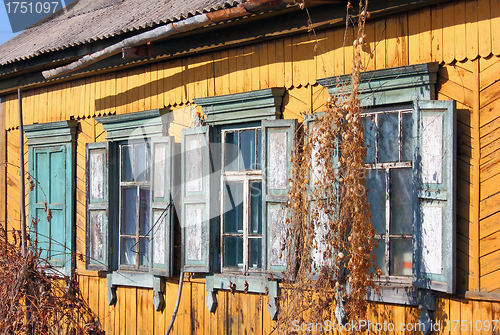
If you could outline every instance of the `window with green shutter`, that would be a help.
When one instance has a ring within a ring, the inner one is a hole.
[[[153,110],[130,114],[95,118],[107,132],[107,142],[87,144],[87,269],[107,271],[109,291],[108,302],[115,302],[115,286],[120,285],[155,288],[155,306],[158,310],[163,305],[162,288],[163,277],[168,277],[172,275],[173,224],[175,219],[174,202],[176,195],[174,180],[177,158],[174,137],[164,135],[166,129],[161,119],[167,110]]]
[[[422,303],[421,294],[416,289],[440,291],[453,293],[455,289],[455,173],[455,161],[456,121],[454,101],[435,101],[435,84],[438,65],[431,63],[366,72],[361,75],[360,94],[364,131],[365,146],[367,154],[365,158],[367,192],[378,245],[374,252],[379,266],[383,273],[381,280],[390,286],[381,287],[380,294],[370,294],[368,298],[380,301],[415,305]],[[328,87],[330,94],[339,94],[341,89],[337,83],[347,82],[348,78],[343,76],[339,78],[329,78],[318,80],[321,85]],[[406,287],[405,294],[398,294],[397,287]],[[423,309],[431,309],[432,305],[426,305]]]
[[[29,125],[25,127],[25,134],[28,140],[28,156],[30,177],[34,183],[34,187],[29,193],[29,212],[30,232],[32,241],[36,241],[36,247],[42,250],[41,256],[49,261],[58,274],[71,275],[74,268],[75,236],[74,209],[74,185],[75,181],[74,168],[74,148],[77,121],[62,121],[51,123]]]

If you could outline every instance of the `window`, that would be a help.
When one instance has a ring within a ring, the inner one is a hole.
[[[120,268],[148,271],[149,260],[150,256],[149,249],[150,211],[151,208],[150,203],[150,148],[149,143],[124,144],[119,144],[120,160],[120,240],[119,246],[120,252]]]
[[[365,158],[366,168],[366,183],[373,223],[375,228],[378,247],[375,251],[378,265],[384,275],[412,276],[412,249],[413,227],[412,192],[412,123],[412,109],[394,107],[390,108],[369,109],[363,115],[364,137],[367,154]]]
[[[170,277],[172,265],[172,223],[174,219],[173,199],[175,194],[172,182],[175,163],[175,145],[172,137],[163,136],[164,129],[161,117],[166,110],[152,110],[144,112],[115,116],[109,116],[96,118],[107,132],[107,142],[89,143],[87,149],[87,265],[89,269],[108,271],[108,286],[121,285],[140,286],[153,288],[154,281],[153,275]],[[128,271],[119,273],[122,269]]]
[[[75,250],[74,241],[75,228],[73,216],[74,204],[74,145],[76,129],[76,121],[63,121],[51,123],[29,125],[25,127],[25,134],[28,140],[28,150],[29,172],[35,184],[33,190],[29,192],[29,205],[30,231],[33,239],[38,241],[37,247],[42,249],[42,257],[48,260],[57,271],[65,275],[70,275],[74,266],[74,258],[72,254]]]
[[[195,99],[196,104],[201,105],[206,116],[206,126],[184,129],[182,137],[182,207],[183,265],[184,271],[230,274],[259,274],[271,272],[278,273],[286,269],[287,255],[281,250],[284,243],[286,214],[285,205],[288,193],[288,181],[290,177],[290,157],[295,135],[296,120],[279,120],[281,100],[285,89],[267,89],[258,91],[209,98]],[[224,287],[222,278],[219,282],[222,287],[212,287],[216,289]]]
[[[223,269],[237,268],[250,271],[262,268],[262,173],[261,169],[262,141],[261,129],[255,128],[237,130],[222,130],[223,147],[223,163],[221,177],[221,188],[223,192],[221,210],[221,222],[222,240],[221,244],[223,264]]]
[[[375,251],[378,264],[384,275],[384,280],[409,286],[453,293],[455,288],[454,276],[455,268],[455,144],[456,138],[455,101],[435,101],[434,87],[438,64],[421,64],[382,70],[365,72],[361,75],[360,98],[362,106],[368,108],[363,112],[364,133],[367,155],[365,161],[368,196],[379,247]],[[417,299],[410,294],[396,295],[390,289],[378,299],[387,302],[414,304]],[[347,76],[317,80],[321,85],[329,87],[329,94],[339,94],[342,87],[336,83],[347,81]]]

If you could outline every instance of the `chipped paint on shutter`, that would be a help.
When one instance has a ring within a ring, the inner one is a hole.
[[[443,150],[442,146],[443,126],[443,117],[434,115],[432,116],[422,116],[422,183],[434,183],[441,184],[443,179],[442,170],[442,156]]]
[[[269,136],[269,149],[270,147],[269,158],[270,158],[269,165],[270,173],[268,174],[269,182],[269,188],[275,190],[283,190],[287,188],[287,142],[287,132],[272,132]]]
[[[286,266],[286,242],[285,238],[286,226],[285,228],[286,213],[285,209],[283,209],[281,204],[275,205],[270,204],[268,207],[268,222],[270,226],[269,230],[271,235],[269,240],[271,240],[269,254],[270,252],[269,261],[271,266]]]
[[[102,171],[103,171],[104,157],[105,151],[98,151],[96,152],[91,152],[90,157],[90,187],[91,199],[104,199],[104,177]]]
[[[202,238],[207,232],[203,228],[202,220],[203,216],[203,208],[199,206],[195,205],[186,205],[186,220],[187,246],[186,255],[188,260],[202,260],[202,252],[201,248],[202,244]]]
[[[422,230],[422,261],[423,267],[422,269],[425,273],[442,274],[442,244],[441,240],[442,238],[443,212],[441,207],[423,205],[421,206],[422,218],[421,226]]]
[[[203,156],[201,151],[202,149],[202,139],[195,137],[196,138],[187,140],[186,146],[187,150],[186,154],[187,192],[199,192],[203,190],[203,171],[202,158]]]
[[[153,254],[154,260],[153,260],[155,264],[165,264],[165,250],[166,244],[165,238],[166,234],[165,229],[166,227],[165,216],[162,216],[162,213],[158,211],[155,211],[154,216],[154,222],[156,225],[154,229],[153,240],[154,238],[154,250]]]

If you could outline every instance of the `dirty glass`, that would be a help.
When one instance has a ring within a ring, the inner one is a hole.
[[[363,122],[363,127],[364,131],[363,132],[364,142],[366,150],[366,155],[364,161],[365,164],[371,164],[375,163],[376,149],[375,141],[376,139],[376,125],[374,122],[374,116],[366,116],[362,118]]]
[[[379,132],[378,133],[379,136],[378,141],[378,162],[382,163],[389,162],[395,162],[399,161],[399,138],[398,115],[397,113],[385,113],[383,114],[379,114],[378,119]]]
[[[262,234],[262,184],[259,180],[259,182],[250,182],[250,217],[249,234]]]
[[[129,235],[136,235],[136,226],[137,222],[136,218],[137,214],[137,187],[122,187],[122,202],[121,206],[122,208],[121,215],[122,229],[121,233]]]
[[[238,132],[225,132],[225,146],[224,150],[225,152],[224,162],[225,170],[230,171],[238,171],[238,157],[239,145]]]
[[[261,268],[261,264],[262,254],[261,250],[262,248],[262,239],[260,238],[252,238],[250,239],[249,240],[249,267],[252,268]]]
[[[374,224],[376,234],[384,234],[386,227],[386,171],[382,170],[368,169],[366,177],[366,186],[368,190],[368,201],[369,201],[373,224]]]
[[[411,162],[413,153],[413,124],[412,113],[403,113],[402,116],[402,148],[401,160],[404,162]]]
[[[243,182],[226,182],[224,189],[224,233],[243,233],[243,204],[244,200],[243,191]]]
[[[391,267],[390,271],[392,275],[399,275],[408,276],[412,275],[412,239],[391,239],[391,245],[390,243],[391,253]]]
[[[412,172],[412,168],[402,168],[400,169],[391,169],[391,176],[391,234],[404,234],[411,235],[413,231],[413,221],[412,198],[412,181],[411,183]]]
[[[240,164],[240,170],[251,170],[255,169],[256,155],[255,148],[256,150],[256,143],[255,130],[245,130],[240,132],[241,147]]]
[[[224,267],[243,267],[243,237],[224,236]]]

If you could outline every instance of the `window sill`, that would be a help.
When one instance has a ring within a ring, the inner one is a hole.
[[[115,271],[107,274],[108,281],[108,286],[122,286],[137,287],[153,289],[154,285],[154,275],[149,273],[144,273],[124,271]]]
[[[217,290],[228,290],[249,293],[258,293],[267,295],[269,298],[268,310],[273,320],[277,315],[277,309],[276,300],[278,296],[278,282],[269,280],[267,278],[264,274],[258,275],[246,275],[226,274],[215,274],[206,277],[206,285],[207,297],[206,301],[208,309],[213,313],[214,313],[217,307]]]

